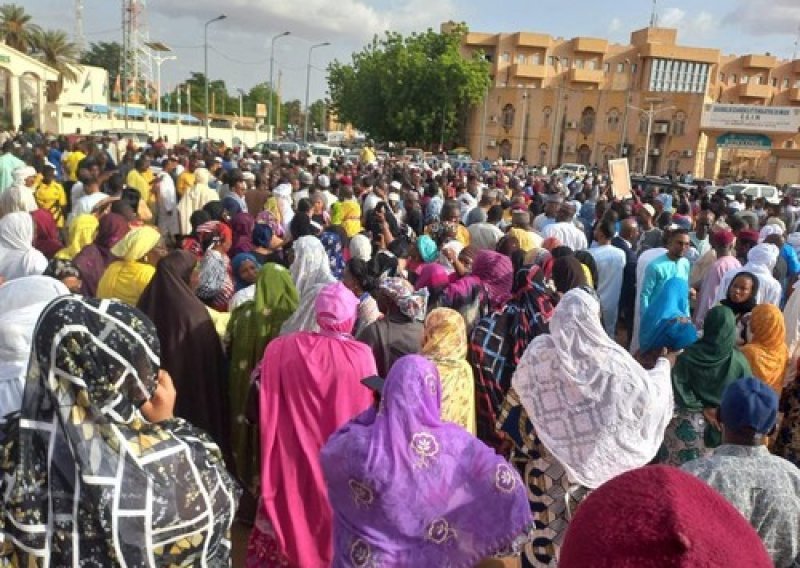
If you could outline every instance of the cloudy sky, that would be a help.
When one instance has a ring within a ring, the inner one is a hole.
[[[581,35],[603,37],[626,44],[631,31],[647,25],[653,4],[650,0],[424,0],[202,0],[147,0],[146,19],[150,37],[172,46],[179,60],[162,65],[163,88],[172,88],[191,72],[203,70],[203,23],[223,12],[228,18],[209,27],[209,74],[213,79],[224,78],[231,92],[268,80],[270,42],[273,35],[289,30],[292,35],[275,42],[276,80],[281,71],[283,99],[304,98],[309,47],[315,43],[330,42],[332,46],[315,49],[311,74],[311,100],[325,96],[325,66],[333,59],[349,61],[352,53],[360,49],[374,34],[389,30],[405,32],[437,27],[445,20],[465,21],[472,30],[498,32],[533,31],[566,37]],[[715,47],[726,53],[772,53],[786,59],[792,56],[800,27],[800,0],[658,0],[659,25],[678,27],[680,44]],[[84,28],[87,42],[121,40],[121,0],[84,0]],[[73,0],[23,0],[22,5],[42,27],[74,30]]]

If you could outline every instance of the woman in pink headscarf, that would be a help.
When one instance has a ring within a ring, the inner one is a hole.
[[[315,308],[319,332],[298,332],[273,340],[266,349],[261,367],[260,406],[260,425],[262,468],[260,505],[255,525],[250,537],[247,561],[248,568],[279,565],[306,567],[330,566],[332,559],[332,515],[320,462],[320,451],[330,435],[352,418],[371,406],[373,394],[359,382],[378,373],[371,349],[350,336],[357,315],[358,299],[339,281],[323,288],[316,299]]]

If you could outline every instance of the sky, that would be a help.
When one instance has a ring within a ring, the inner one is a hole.
[[[151,39],[170,45],[178,59],[162,65],[162,88],[172,89],[193,71],[203,71],[203,23],[223,13],[228,17],[209,26],[209,74],[212,79],[224,79],[231,93],[269,80],[270,43],[273,36],[288,30],[290,35],[275,41],[275,85],[280,74],[283,100],[304,99],[310,46],[329,41],[331,46],[314,48],[309,86],[311,102],[326,95],[325,67],[333,60],[348,62],[375,35],[389,30],[407,33],[438,27],[447,20],[465,22],[471,30],[496,33],[523,31],[548,33],[556,37],[590,36],[608,38],[611,42],[628,43],[630,32],[648,25],[653,6],[652,0],[432,0],[198,0],[147,0],[144,19]],[[792,58],[800,30],[800,0],[661,0],[657,1],[658,25],[679,28],[678,43],[685,45],[719,48],[724,54],[771,53],[781,58]],[[122,40],[121,0],[84,0],[83,28],[87,42]],[[74,0],[25,0],[21,3],[39,26],[75,32]]]

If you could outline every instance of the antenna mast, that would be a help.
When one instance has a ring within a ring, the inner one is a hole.
[[[658,26],[657,0],[653,0],[652,5],[653,3],[649,27],[654,28]]]

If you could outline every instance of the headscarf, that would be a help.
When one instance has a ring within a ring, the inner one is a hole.
[[[269,226],[276,237],[283,238],[284,234],[283,228],[273,213],[267,209],[263,211],[259,212],[256,218],[256,224],[265,224]]]
[[[759,278],[755,275],[746,271],[740,271],[731,279],[726,292],[726,297],[719,303],[731,309],[735,315],[750,313],[757,304],[758,293],[760,284]],[[733,283],[738,277],[744,277],[750,280],[752,284],[752,291],[750,297],[743,302],[735,302],[730,299],[730,294]]]
[[[3,308],[0,314],[0,423],[4,423],[6,414],[19,411],[22,403],[26,372],[30,357],[35,325],[42,311],[53,298],[71,293],[64,284],[50,277],[37,275],[17,278],[0,286],[0,304]]]
[[[599,284],[599,276],[597,264],[592,254],[585,250],[579,250],[575,251],[574,255],[584,267],[584,271],[588,271],[587,280],[589,280],[588,284],[592,286],[597,291]]]
[[[233,257],[231,264],[234,282],[235,284],[235,291],[238,291],[251,285],[251,284],[242,280],[239,274],[239,271],[244,262],[249,261],[255,265],[257,271],[261,269],[261,265],[256,257],[252,253],[246,252],[242,252]]]
[[[140,260],[150,252],[161,240],[161,235],[156,229],[150,226],[143,226],[129,232],[111,248],[111,253],[115,256],[127,262],[135,262]]]
[[[364,261],[369,262],[372,257],[372,245],[368,237],[362,234],[357,234],[350,239],[349,246],[349,250],[352,258],[356,258]]]
[[[258,223],[254,227],[252,233],[252,244],[257,247],[269,248],[274,234],[270,225]]]
[[[0,217],[16,212],[22,212],[29,213],[38,209],[32,188],[22,185],[12,185],[0,193]]]
[[[734,314],[728,307],[719,305],[709,311],[704,321],[702,337],[679,355],[672,372],[673,387],[676,407],[693,412],[700,412],[705,408],[713,408],[719,406],[722,393],[727,385],[743,377],[753,375],[745,356],[735,348],[737,330]],[[708,424],[705,431],[706,446],[712,447],[719,444],[720,433]]]
[[[34,226],[33,219],[29,213],[23,212],[14,212],[0,218],[0,275],[8,281],[20,277],[43,273],[47,266],[47,260],[44,255],[33,247],[34,233]]]
[[[232,232],[229,226],[223,222],[213,220],[199,226],[196,231],[198,238],[203,249],[206,250],[214,246],[227,241],[232,242],[233,237]]]
[[[380,290],[388,296],[402,314],[412,320],[423,321],[427,308],[428,292],[426,288],[415,292],[413,287],[406,279],[399,277],[389,277],[381,280],[379,284]]]
[[[566,293],[556,307],[550,325],[550,334],[536,337],[528,346],[512,379],[512,384],[531,420],[535,430],[544,445],[564,467],[570,480],[592,489],[628,470],[645,465],[656,456],[673,412],[668,363],[662,359],[651,372],[643,369],[624,348],[608,337],[600,321],[600,306],[597,299],[582,289],[575,289]]]
[[[677,468],[656,465],[640,468],[620,475],[590,494],[581,504],[569,524],[559,558],[559,568],[586,568],[682,567],[771,568],[773,564],[758,533],[733,505],[705,482]]]
[[[416,244],[418,251],[423,262],[431,262],[435,261],[438,255],[438,250],[435,241],[427,235],[422,235],[417,239]]]
[[[332,231],[324,231],[319,238],[328,256],[331,272],[334,278],[338,280],[342,278],[345,266],[342,241],[340,235]]]
[[[506,548],[520,536],[527,534],[533,522],[523,483],[512,467],[501,457],[463,429],[440,419],[442,388],[435,365],[420,356],[407,355],[393,365],[384,385],[380,409],[371,408],[331,436],[320,454],[335,518],[334,565],[369,565],[374,562],[395,566],[472,566]]]
[[[67,246],[56,253],[56,257],[61,259],[70,260],[76,256],[84,247],[90,244],[94,241],[99,225],[98,219],[92,214],[82,214],[72,219],[69,224],[68,231]]]
[[[58,228],[50,211],[43,209],[38,209],[31,213],[35,227],[35,234],[33,246],[38,250],[43,253],[45,257],[49,259],[53,257],[55,253],[62,249],[63,245],[59,238],[58,232]]]
[[[108,213],[100,218],[98,230],[93,244],[84,247],[80,253],[74,257],[73,262],[81,272],[82,278],[82,293],[88,297],[94,297],[100,280],[107,267],[116,259],[111,252],[111,248],[123,238],[130,230],[128,223],[124,217],[115,213]]]
[[[255,222],[254,218],[249,213],[239,212],[233,218],[231,222],[232,238],[232,245],[229,254],[232,258],[240,253],[252,251],[252,235]]]
[[[672,351],[677,351],[686,348],[697,340],[696,328],[690,319],[689,308],[689,290],[688,283],[685,279],[676,277],[666,281],[649,305],[642,318],[643,324],[640,328],[640,351],[645,352],[667,348]]]
[[[219,311],[227,311],[228,303],[234,292],[234,284],[230,272],[230,261],[228,257],[214,248],[208,248],[199,265],[199,279],[195,294],[211,307]]]
[[[262,467],[261,500],[263,514],[273,528],[269,536],[260,533],[258,519],[251,540],[251,551],[264,548],[252,545],[262,538],[270,538],[292,566],[330,566],[333,522],[319,456],[323,444],[336,430],[371,405],[371,393],[361,385],[360,379],[376,374],[375,362],[368,347],[348,336],[355,321],[358,300],[342,283],[324,285],[315,301],[315,316],[320,328],[320,333],[301,332],[278,338],[267,346],[261,371],[260,423]],[[272,565],[270,560],[251,553],[247,564],[254,566]]]
[[[445,267],[438,263],[425,263],[420,269],[414,285],[415,290],[423,288],[440,289],[447,286],[450,282],[450,276]]]
[[[207,212],[210,217],[212,221],[222,221],[225,213],[225,209],[221,201],[215,200],[207,203],[203,206],[203,210]]]
[[[778,247],[769,243],[763,243],[755,246],[748,251],[747,257],[748,263],[764,266],[771,272],[774,268],[780,253]]]
[[[753,375],[768,385],[780,396],[783,388],[783,382],[789,357],[786,341],[786,327],[783,315],[778,307],[770,304],[761,304],[753,308],[749,326],[752,337],[749,342],[740,349],[750,365]]]
[[[442,394],[441,415],[442,420],[456,423],[472,434],[476,434],[475,390],[472,369],[467,361],[468,343],[465,323],[463,318],[457,311],[447,308],[438,308],[431,311],[425,321],[424,333],[421,353],[436,365],[441,381]]]
[[[257,480],[259,475],[258,460],[260,453],[256,428],[249,427],[245,419],[245,408],[251,381],[250,376],[257,364],[263,357],[266,345],[279,334],[282,325],[298,307],[298,295],[288,269],[278,264],[266,263],[261,270],[255,286],[254,299],[239,306],[232,313],[225,340],[230,346],[230,373],[228,390],[230,394],[232,415],[231,434],[237,474],[249,491],[258,491]]]
[[[227,462],[230,458],[229,421],[226,383],[220,379],[225,376],[226,362],[219,337],[207,309],[191,290],[190,279],[197,262],[195,256],[186,251],[174,250],[160,261],[153,278],[141,296],[137,307],[152,320],[156,328],[161,348],[161,367],[167,370],[174,379],[176,391],[182,393],[176,398],[175,414],[208,433],[222,449]]]
[[[286,320],[281,328],[281,336],[297,331],[316,331],[317,327],[314,309],[314,302],[318,294],[324,286],[336,281],[331,272],[329,260],[323,245],[317,237],[311,236],[305,236],[294,241],[293,248],[295,255],[294,261],[289,269],[296,287],[300,300],[298,308],[290,318]]]
[[[224,565],[230,562],[229,531],[238,498],[237,486],[225,469],[218,449],[205,434],[179,418],[151,424],[138,409],[156,392],[160,349],[155,327],[140,311],[121,303],[66,296],[50,302],[37,323],[21,414],[9,424],[3,451],[5,510],[11,520],[4,525],[5,539],[27,544],[14,550],[19,564],[28,566],[46,558],[54,565],[108,565],[110,559],[124,559],[128,565]],[[181,545],[164,546],[163,536],[168,534]],[[72,535],[66,548],[62,539],[64,529]]]
[[[472,276],[478,278],[487,289],[492,308],[498,308],[510,298],[514,275],[512,263],[508,257],[500,253],[482,249],[475,257],[472,268]]]
[[[242,208],[240,202],[233,197],[229,194],[224,197],[221,202],[224,209],[228,216],[232,218],[242,212]]]
[[[48,276],[57,280],[62,281],[66,278],[71,277],[81,279],[82,277],[80,270],[75,265],[72,261],[56,258],[49,261],[47,269],[43,273],[44,276]]]
[[[554,259],[552,267],[552,276],[555,287],[558,292],[565,293],[574,288],[587,285],[587,279],[582,265],[578,259],[573,256],[563,256]]]

